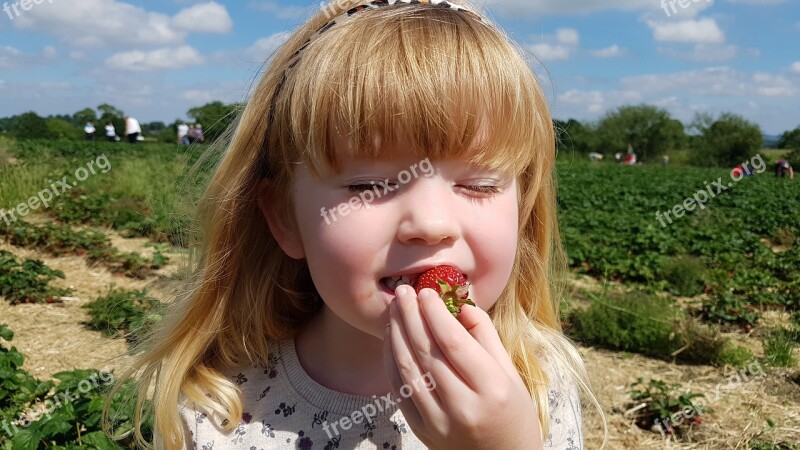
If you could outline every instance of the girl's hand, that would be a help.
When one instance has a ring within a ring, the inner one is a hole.
[[[423,289],[418,297],[410,285],[396,288],[396,298],[390,306],[390,321],[384,340],[384,360],[395,398],[401,399],[399,406],[415,434],[424,444],[433,449],[542,449],[541,430],[536,408],[523,382],[501,342],[488,314],[477,307],[464,306],[457,319],[452,316],[436,292],[431,289]],[[402,398],[403,392],[406,396],[412,391],[410,398]],[[429,380],[427,390],[423,379]]]

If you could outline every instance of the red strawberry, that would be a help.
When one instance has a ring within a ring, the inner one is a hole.
[[[453,316],[457,316],[464,304],[475,306],[474,302],[468,298],[468,294],[469,284],[461,273],[455,267],[443,265],[429,270],[420,275],[414,285],[414,289],[418,293],[425,288],[434,289],[444,301]]]

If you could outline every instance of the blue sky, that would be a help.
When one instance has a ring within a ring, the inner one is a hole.
[[[735,112],[760,125],[766,134],[779,134],[800,124],[800,5],[796,0],[597,0],[481,0],[477,2],[509,35],[533,54],[531,65],[543,80],[555,117],[595,120],[619,105],[646,103],[662,107],[687,124],[697,112]],[[144,121],[184,119],[187,109],[214,100],[229,102],[244,100],[261,64],[297,25],[319,9],[319,2],[246,0],[240,2],[176,0],[130,2],[111,0],[0,0],[0,79],[0,117],[32,110],[42,115],[68,113],[107,102]]]

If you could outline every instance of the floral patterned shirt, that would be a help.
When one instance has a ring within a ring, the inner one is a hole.
[[[221,432],[218,418],[182,403],[180,408],[185,430],[185,449],[212,450],[244,449],[255,450],[280,449],[322,450],[343,449],[423,449],[427,448],[414,434],[396,403],[404,399],[393,399],[389,396],[356,396],[335,391],[318,384],[300,366],[293,339],[273,344],[268,364],[251,366],[227,373],[243,392],[244,413],[238,426],[232,432]],[[564,389],[550,389],[548,396],[550,411],[550,431],[544,442],[544,449],[583,450],[583,442],[580,404],[575,386],[562,383],[553,383]],[[565,374],[551,373],[551,379],[566,382]]]

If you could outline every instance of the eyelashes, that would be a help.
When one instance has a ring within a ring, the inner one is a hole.
[[[496,186],[486,185],[469,185],[465,186],[460,186],[470,191],[481,194],[492,195],[500,193],[500,188]]]
[[[469,192],[484,195],[494,195],[500,193],[500,189],[498,186],[488,185],[459,185],[457,186]],[[357,194],[371,190],[378,185],[372,184],[354,184],[347,186],[348,191],[351,193]],[[400,185],[394,184],[389,184],[389,187],[393,189],[398,189]],[[378,189],[382,189],[379,185]]]
[[[381,185],[375,184],[356,184],[352,185],[348,185],[347,188],[349,192],[354,193],[360,193],[371,190],[376,187],[380,191],[384,189]],[[387,185],[392,189],[396,189],[400,186],[393,184]]]

